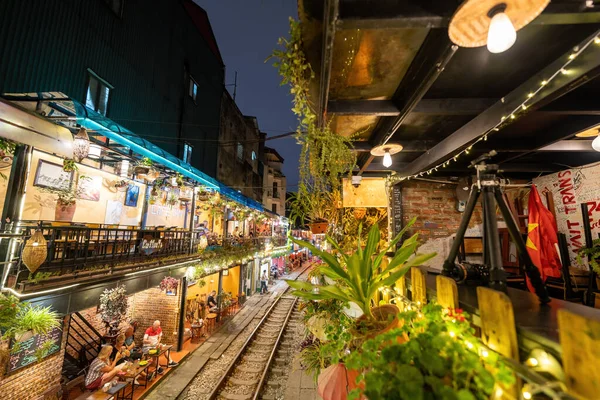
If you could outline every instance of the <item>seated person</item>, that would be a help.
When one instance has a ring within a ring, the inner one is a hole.
[[[110,360],[110,356],[113,350],[113,346],[107,345],[102,347],[97,357],[91,363],[85,379],[85,387],[89,390],[96,390],[101,388],[106,383],[112,380],[125,364],[117,365],[121,357],[120,353],[116,355],[115,359],[111,362]]]
[[[216,291],[214,290],[212,291],[211,291],[207,299],[207,304],[211,312],[215,312],[218,311],[218,305],[216,299]]]
[[[162,337],[162,329],[160,325],[160,321],[156,320],[151,327],[148,328],[145,332],[143,340],[143,353],[147,353],[152,347],[156,347],[160,344]],[[175,362],[170,358],[169,354],[168,359],[166,353],[162,355],[167,359],[168,365],[166,366],[170,367],[174,367],[179,364]],[[157,371],[160,375],[164,372],[160,365],[160,359],[157,367]]]
[[[125,340],[126,336],[122,333],[117,336],[110,358],[115,360],[117,355],[120,355],[117,365],[118,365],[128,360],[131,353],[127,348],[125,344]]]

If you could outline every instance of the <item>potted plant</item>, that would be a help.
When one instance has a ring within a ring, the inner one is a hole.
[[[113,335],[118,333],[118,326],[119,324],[126,314],[128,305],[128,300],[125,286],[118,286],[112,289],[105,289],[103,293],[100,296],[99,302],[100,304],[99,309],[102,319],[105,323],[108,335]]]
[[[65,158],[63,161],[63,170],[66,172],[73,172],[78,170],[78,168],[74,160],[72,159]]]
[[[33,306],[25,302],[19,302],[15,296],[0,294],[0,329],[3,339],[13,338],[19,342],[25,341],[38,334],[45,334],[55,328],[60,326],[60,320],[58,314],[50,309],[50,307]]]
[[[347,367],[361,372],[356,382],[357,387],[350,396],[355,399],[361,396],[372,399],[396,398],[401,399],[491,399],[498,384],[509,386],[514,383],[513,375],[496,354],[483,347],[466,318],[457,318],[443,313],[442,306],[432,303],[427,305],[420,311],[409,311],[401,313],[400,317],[404,322],[403,327],[395,329],[364,342],[362,348],[355,351],[346,358]],[[411,339],[400,343],[394,339],[405,334]]]
[[[72,221],[76,208],[77,198],[80,196],[82,189],[80,185],[65,184],[63,185],[59,184],[58,187],[44,187],[39,189],[44,192],[55,195],[57,197],[55,211],[55,221],[65,221],[69,222]],[[78,181],[87,180],[91,178],[81,175]]]
[[[134,169],[134,173],[137,174],[143,174],[147,175],[153,168],[153,162],[150,158],[146,157],[143,157],[143,158],[137,161],[135,166]]]
[[[167,197],[167,204],[171,206],[171,207],[177,204],[177,203],[179,199],[176,193],[172,192],[170,192]]]
[[[165,276],[161,281],[159,286],[161,291],[165,291],[167,295],[173,295],[177,293],[178,283],[179,285],[179,280],[173,277],[169,276]]]
[[[310,243],[298,240],[290,236],[292,242],[309,249],[312,253],[320,258],[327,265],[320,267],[320,272],[327,277],[335,280],[338,284],[330,285],[315,285],[309,282],[297,281],[286,281],[294,290],[292,294],[310,300],[336,299],[343,302],[356,304],[365,316],[357,323],[357,329],[367,335],[391,329],[398,324],[396,319],[389,321],[390,310],[396,307],[392,305],[386,305],[385,310],[378,307],[371,308],[371,302],[377,292],[381,289],[392,286],[413,266],[417,266],[434,257],[435,253],[416,256],[409,260],[414,253],[418,245],[418,233],[406,240],[394,254],[387,266],[382,267],[382,261],[387,252],[394,248],[404,234],[415,222],[417,218],[413,218],[404,228],[389,244],[378,251],[380,244],[380,232],[377,224],[371,228],[364,250],[361,241],[360,226],[356,251],[349,255],[344,254],[335,240],[327,235],[327,240],[339,253],[342,263],[334,255],[318,249]]]
[[[600,262],[599,264],[600,256],[600,239],[595,239],[592,243],[592,247],[588,248],[586,247],[582,247],[578,250],[576,260],[581,265],[585,265],[584,257],[588,260],[590,266],[596,273],[596,277],[597,287],[600,288]]]

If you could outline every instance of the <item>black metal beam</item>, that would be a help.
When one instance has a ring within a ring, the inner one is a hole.
[[[333,47],[335,34],[336,24],[339,12],[339,0],[326,0],[324,3],[324,18],[322,40],[322,54],[320,74],[319,101],[319,112],[318,120],[319,126],[323,126],[327,109],[329,94],[329,90],[331,75],[333,52]]]
[[[535,148],[536,144],[525,141],[519,143],[519,147],[510,147],[504,148],[496,146],[478,147],[473,149],[473,153],[485,153],[494,150],[500,153],[526,153],[534,150],[537,152],[593,152],[591,145],[593,140],[560,140],[551,144]],[[402,153],[413,152],[423,152],[427,151],[437,143],[432,140],[411,140],[409,141],[402,141],[403,148]],[[353,142],[353,150],[357,152],[371,152],[372,146],[367,142]],[[571,128],[565,137],[572,136],[575,131]],[[586,125],[591,121],[595,121],[596,119],[583,120],[583,124]]]
[[[421,99],[411,112],[416,113],[439,115],[476,115],[484,111],[494,104],[499,99],[489,98],[445,98],[441,99]],[[342,115],[396,116],[400,114],[400,109],[393,100],[331,100],[328,104],[327,112]],[[600,102],[592,97],[575,102],[570,101],[557,104],[552,104],[537,112],[546,114],[559,115],[600,115]]]
[[[556,151],[566,151],[564,150],[551,150],[553,147],[558,148],[566,142],[588,142],[591,148],[591,141],[576,140],[564,141],[579,132],[587,130],[600,124],[600,116],[572,116],[567,118],[558,125],[547,131],[542,135],[533,135],[532,139],[527,141],[527,147],[531,150],[515,155],[509,157],[502,161],[502,163],[510,162],[527,155],[535,152]],[[589,148],[582,151],[593,151]]]
[[[540,84],[561,69],[572,53],[570,52],[563,55],[512,91],[501,100],[463,126],[413,162],[401,173],[405,176],[413,175],[445,160],[453,155],[455,151],[468,145],[484,133],[492,129],[506,116],[519,107],[532,91],[539,90],[535,96],[531,98],[526,112],[534,111],[600,75],[600,46],[593,44],[593,39],[599,35],[600,31],[597,31],[578,45],[581,50],[592,39],[592,45],[581,51],[569,66],[571,73],[567,74],[559,74],[551,81],[540,89]],[[552,140],[548,140],[547,135],[540,135],[539,140],[545,140],[540,146],[552,143]],[[506,123],[510,124],[512,119],[507,119]],[[577,118],[587,118],[583,116]]]
[[[450,1],[442,2],[421,1],[410,3],[404,0],[378,0],[376,8],[373,6],[373,2],[368,0],[342,0],[340,6],[340,17],[338,23],[338,29],[378,29],[401,28],[447,28],[458,3]],[[567,25],[600,23],[600,12],[594,11],[594,7],[586,7],[586,1],[554,1],[546,7],[543,13],[530,23],[534,25]]]

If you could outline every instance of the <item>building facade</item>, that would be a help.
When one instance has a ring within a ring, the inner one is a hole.
[[[263,178],[264,184],[263,205],[265,209],[270,210],[274,213],[285,216],[286,210],[286,189],[287,185],[286,178],[282,171],[284,160],[274,148],[264,147],[264,153],[265,165]]]
[[[263,175],[260,151],[261,133],[259,129],[257,118],[243,115],[227,91],[225,90],[222,95],[219,145],[218,156],[217,179],[247,196],[261,202],[263,197]]]
[[[76,100],[154,143],[211,176],[216,177],[221,98],[224,90],[224,66],[206,12],[190,0],[157,0],[150,3],[110,0],[5,0],[0,3],[0,87],[0,93],[20,94],[46,92],[59,93]]]

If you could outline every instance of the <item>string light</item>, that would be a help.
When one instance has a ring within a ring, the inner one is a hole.
[[[509,120],[515,120],[517,117],[516,113],[521,110],[525,110],[530,106],[526,103],[532,98],[554,79],[558,76],[564,75],[568,75],[570,71],[567,67],[575,58],[591,44],[600,44],[600,36],[596,36],[595,38],[591,39],[580,48],[576,48],[568,57],[562,67],[558,69],[553,75],[542,80],[538,88],[529,92],[524,100],[513,110],[508,114]],[[504,122],[507,118],[507,115],[503,115],[498,123],[487,131],[482,133],[469,147],[459,152],[449,159],[434,166],[427,170],[418,172],[412,175],[403,177],[392,177],[397,182],[413,178],[417,178],[426,174],[430,176],[432,172],[437,171],[439,167],[444,167],[449,166],[451,162],[457,162],[460,155],[469,153],[473,146],[482,141],[487,141],[488,135],[492,132],[498,132],[503,128]]]

